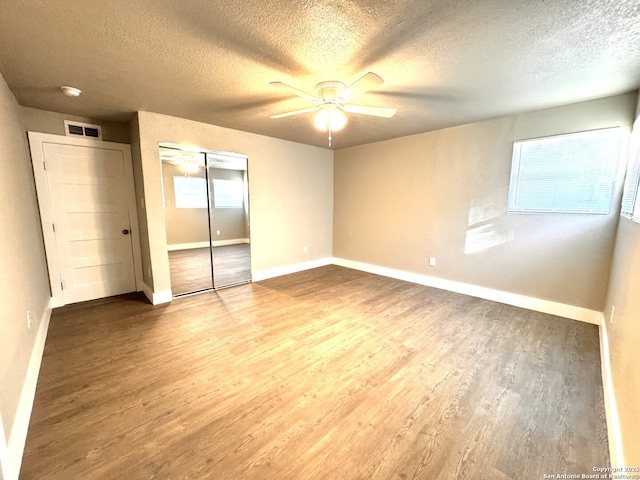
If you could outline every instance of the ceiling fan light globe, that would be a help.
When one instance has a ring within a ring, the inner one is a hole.
[[[345,114],[340,110],[336,108],[330,112],[329,121],[332,131],[336,131],[341,130],[345,126],[347,122],[347,118]]]
[[[314,124],[316,128],[322,131],[326,131],[330,129],[333,131],[341,130],[347,124],[347,117],[342,111],[334,106],[330,106],[321,109],[318,113],[315,118]]]
[[[183,172],[191,174],[192,173],[197,173],[199,169],[199,167],[196,163],[189,161],[183,161],[179,166],[179,167]]]
[[[315,118],[314,123],[316,129],[323,131],[327,131],[329,127],[329,110],[322,108],[318,113]]]

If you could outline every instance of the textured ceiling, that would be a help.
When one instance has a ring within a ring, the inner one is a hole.
[[[351,115],[344,131],[334,133],[334,147],[339,148],[431,130],[514,112],[532,110],[626,92],[640,87],[640,3],[636,0],[389,0],[358,1],[326,0],[247,0],[225,1],[199,0],[111,0],[102,2],[69,0],[0,0],[0,69],[21,105],[111,120],[128,120],[134,112],[142,109],[325,147],[326,135],[313,128],[312,114],[272,120],[269,115],[310,106],[308,101],[268,85],[272,81],[282,81],[310,92],[318,81],[339,80],[349,84],[369,70],[379,74],[386,82],[355,103],[398,108],[395,118],[385,119]],[[84,90],[80,98],[65,98],[57,87],[68,84]]]

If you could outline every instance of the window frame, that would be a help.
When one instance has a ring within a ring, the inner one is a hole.
[[[640,115],[635,121],[632,128],[629,145],[629,151],[627,160],[623,194],[622,198],[620,216],[640,224],[640,195],[638,195],[640,188]]]

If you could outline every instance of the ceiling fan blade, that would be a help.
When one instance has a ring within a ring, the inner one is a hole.
[[[349,101],[377,86],[384,82],[382,78],[373,72],[368,72],[357,80],[338,95],[346,102]]]
[[[306,113],[316,111],[321,109],[323,107],[319,106],[318,107],[314,107],[310,108],[287,112],[270,116],[270,118],[276,119]]]
[[[345,112],[366,115],[374,116],[378,117],[389,118],[393,117],[397,113],[397,109],[393,108],[381,107],[365,106],[359,105],[344,105],[340,107],[345,111]]]
[[[317,103],[322,101],[315,96],[308,93],[286,84],[285,83],[276,81],[277,82],[270,82],[270,85],[288,91],[288,92],[309,100]]]

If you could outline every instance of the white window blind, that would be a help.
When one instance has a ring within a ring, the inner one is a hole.
[[[640,179],[640,118],[634,124],[631,135],[629,153],[621,210],[621,216],[632,219],[637,222],[640,222],[640,200],[638,197],[638,191]]]
[[[195,177],[174,176],[173,179],[174,183],[175,201],[176,208],[208,208],[207,201],[206,182],[205,178]]]
[[[518,141],[514,142],[509,196],[508,211],[514,213],[582,213],[605,214],[609,213],[613,195],[616,171],[619,160],[620,127]]]
[[[215,208],[242,208],[244,200],[244,185],[242,181],[239,180],[213,179],[214,201]]]

